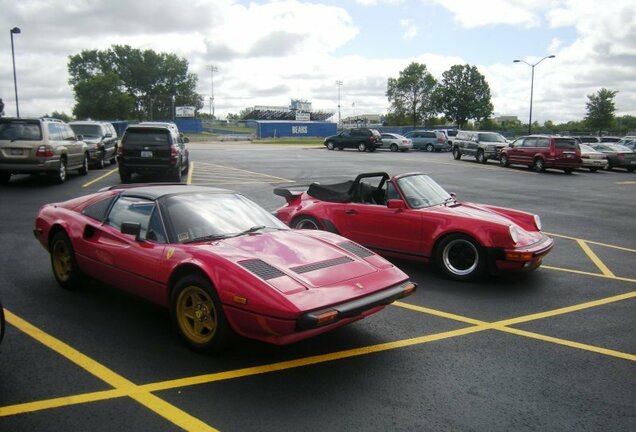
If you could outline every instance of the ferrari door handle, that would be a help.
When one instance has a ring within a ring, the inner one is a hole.
[[[352,209],[348,209],[344,211],[346,212],[344,213],[352,215],[358,214],[358,212],[356,210]]]

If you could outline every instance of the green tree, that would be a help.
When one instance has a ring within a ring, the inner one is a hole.
[[[135,102],[133,97],[121,90],[121,82],[117,75],[110,71],[109,73],[95,76],[91,79],[79,81],[74,87],[75,97],[77,102],[73,109],[73,113],[76,117],[81,119],[90,118],[96,120],[103,120],[124,119],[131,118],[134,114]]]
[[[476,66],[464,65],[455,65],[443,73],[442,80],[435,93],[434,99],[437,110],[452,120],[461,128],[471,119],[480,122],[490,116],[493,111],[490,88],[484,76],[478,71]]]
[[[435,112],[432,100],[433,93],[438,81],[428,72],[424,64],[413,62],[400,72],[399,78],[388,78],[386,95],[390,103],[390,110],[394,116],[394,119],[406,118],[410,119],[412,126],[415,127],[423,120],[425,121],[433,116]]]
[[[111,109],[115,107],[123,110],[114,115],[109,111],[91,115],[96,118],[110,117],[125,118],[131,115],[140,119],[171,119],[173,106],[188,105],[200,109],[204,106],[201,96],[196,93],[197,75],[188,72],[188,61],[173,54],[157,53],[152,50],[139,50],[126,45],[114,45],[109,49],[101,51],[95,50],[83,51],[79,54],[68,57],[69,83],[75,91],[78,111],[84,112],[86,106],[92,106],[91,112],[99,108],[86,98],[96,98],[96,94],[90,95],[90,91],[106,90],[114,100],[106,105]],[[132,115],[128,111],[130,99],[133,102]],[[122,98],[122,94],[126,95],[131,99]]]
[[[601,130],[606,130],[613,126],[615,110],[614,98],[618,91],[614,91],[603,88],[596,93],[587,96],[586,109],[587,113],[585,120],[589,127],[600,134]]]

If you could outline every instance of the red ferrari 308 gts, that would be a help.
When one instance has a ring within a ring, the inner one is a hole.
[[[34,235],[50,253],[54,276],[63,288],[74,288],[88,276],[168,307],[177,330],[190,346],[201,351],[214,351],[222,348],[233,333],[280,345],[302,340],[352,322],[379,311],[395,300],[411,294],[416,287],[403,272],[384,259],[351,241],[328,232],[291,230],[272,215],[240,194],[214,188],[161,184],[111,188],[98,193],[41,207],[35,222]]]
[[[390,178],[387,173],[360,174],[355,180],[329,185],[312,184],[308,186],[277,188],[274,193],[285,198],[288,203],[277,210],[277,217],[293,228],[304,228],[329,231],[339,234],[383,255],[435,263],[450,277],[459,280],[473,279],[485,272],[496,273],[502,271],[529,271],[539,267],[543,257],[553,248],[553,239],[541,233],[540,218],[536,215],[501,207],[459,202],[428,176],[420,173],[403,174]]]

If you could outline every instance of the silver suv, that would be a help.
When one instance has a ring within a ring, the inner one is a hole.
[[[45,174],[51,177],[56,183],[63,183],[66,179],[68,170],[78,170],[79,174],[86,175],[88,170],[89,151],[81,136],[77,136],[68,124],[58,119],[44,118],[7,118],[0,118],[0,182],[5,183],[9,181],[12,174]]]
[[[459,131],[455,137],[453,142],[452,151],[454,159],[459,160],[462,155],[474,156],[479,163],[486,163],[488,159],[498,159],[502,149],[507,146],[508,142],[501,134],[494,132],[466,131]]]

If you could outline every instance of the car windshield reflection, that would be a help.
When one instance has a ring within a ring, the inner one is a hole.
[[[403,177],[398,179],[398,186],[411,208],[423,208],[447,203],[453,199],[449,193],[444,190],[441,186],[428,176],[419,174]]]
[[[165,209],[176,238],[179,243],[213,240],[235,236],[255,231],[269,228],[274,229],[289,229],[279,220],[256,204],[241,195],[227,193],[194,193],[171,196],[165,199]]]

